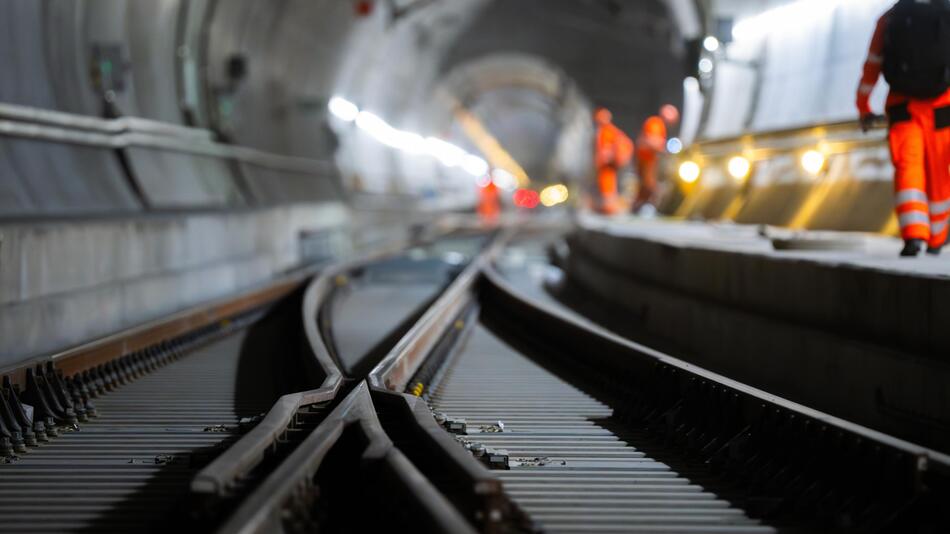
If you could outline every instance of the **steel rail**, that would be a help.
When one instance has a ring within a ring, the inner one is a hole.
[[[493,257],[509,238],[511,231],[507,231],[504,235],[496,237],[486,250],[473,260],[433,304],[413,327],[372,371],[367,380],[374,389],[404,392],[409,381],[423,363],[431,350],[462,314],[463,310],[473,301],[476,284],[487,258]]]
[[[257,386],[248,387],[247,372],[271,355],[245,344],[258,325],[266,325],[256,334],[273,336],[266,343],[282,347],[287,334],[272,327],[299,303],[302,279],[307,274],[302,272],[241,297],[190,310],[69,351],[25,371],[25,388],[17,388],[5,379],[0,409],[5,444],[1,491],[0,522],[15,531],[134,530],[150,524],[185,520],[167,513],[175,509],[198,467],[242,433],[255,420],[244,416],[261,412],[271,405],[275,391]],[[26,403],[33,407],[32,415],[23,415]]]
[[[497,477],[492,477],[444,431],[440,431],[426,404],[415,397],[432,385],[424,375],[432,357],[452,350],[451,334],[480,313],[497,314],[523,335],[538,336],[542,331],[550,343],[539,358],[556,363],[564,359],[578,381],[594,385],[613,410],[618,421],[636,421],[631,439],[644,440],[648,455],[660,440],[676,455],[698,456],[704,467],[700,478],[715,476],[730,484],[745,465],[736,454],[760,461],[840,495],[842,504],[865,498],[876,504],[872,511],[848,510],[862,521],[906,519],[907,503],[925,502],[923,510],[933,511],[934,500],[945,494],[950,475],[950,456],[852,423],[748,386],[620,337],[568,311],[518,291],[493,267],[503,245],[496,244],[480,261],[476,280],[462,281],[444,295],[369,377],[377,407],[404,411],[400,424],[415,428],[414,443],[421,442],[419,435],[427,434],[431,449],[443,449],[435,455],[453,459],[462,475],[451,475],[466,481],[487,480],[482,498],[497,491]],[[641,512],[643,522],[670,520],[679,526],[706,517],[739,522],[724,529],[770,531],[772,527],[747,521],[741,509],[705,510],[704,505],[729,506],[723,501],[679,501],[664,507],[661,501],[651,501],[651,495],[686,494],[700,486],[676,484],[657,470],[651,486],[621,488],[619,481],[634,475],[618,473],[604,479],[578,479],[571,487],[590,487],[591,500],[596,490],[623,493],[611,502],[632,504],[628,497],[638,494],[636,507],[654,507],[658,513]],[[441,383],[434,392],[434,406],[449,398],[446,410],[476,404],[464,410],[477,414],[480,423],[495,416],[503,403],[471,400],[469,396],[482,389],[460,375],[473,389],[447,396]],[[562,450],[553,434],[532,445],[527,436],[475,433],[487,444],[500,443],[540,454],[586,455]],[[516,511],[519,498],[529,496],[527,506],[538,505],[542,481],[529,470],[503,471],[502,481],[511,481]],[[593,514],[586,526],[609,529],[632,517],[632,511],[605,503],[594,507],[576,506]],[[581,528],[576,512],[554,509],[567,490],[544,499],[538,519],[551,521],[559,528]],[[562,415],[531,404],[511,416],[510,425],[537,424],[546,428]],[[491,531],[500,524],[476,520],[455,485],[454,503],[485,531]],[[605,443],[578,446],[597,457],[623,452]],[[507,497],[500,493],[485,510],[501,518]],[[680,517],[683,505],[696,514],[691,519]],[[530,381],[519,402],[529,402]],[[484,388],[501,393],[505,382]],[[580,407],[582,398],[564,401]],[[439,487],[447,494],[449,486],[443,481]],[[805,518],[792,514],[792,524]],[[431,466],[416,462],[425,473]],[[598,476],[596,470],[585,476]]]
[[[218,532],[222,534],[252,534],[284,531],[283,522],[292,518],[294,508],[306,515],[306,507],[312,503],[305,495],[312,491],[314,480],[331,450],[340,444],[345,433],[352,430],[360,432],[366,443],[358,453],[364,477],[367,471],[380,471],[391,476],[391,480],[401,491],[378,497],[406,505],[414,514],[414,530],[433,531],[448,533],[475,533],[474,529],[393,444],[384,431],[377,417],[368,386],[362,381],[319,426],[306,439],[261,485],[240,507]],[[351,518],[354,523],[369,520],[380,521],[372,509],[359,510],[368,515]],[[369,485],[366,492],[381,491]],[[333,492],[335,487],[327,487],[325,492]]]
[[[316,272],[316,267],[311,266],[296,270],[275,280],[267,281],[245,290],[236,296],[227,296],[180,311],[171,315],[152,320],[62,351],[29,359],[0,369],[0,375],[9,376],[13,384],[23,385],[25,370],[50,363],[67,375],[76,374],[155,344],[222,321],[228,318],[277,300],[291,293]]]
[[[916,458],[915,469],[918,474],[928,471],[935,471],[950,477],[950,455],[909,442],[819,411],[747,385],[681,360],[622,337],[598,325],[549,304],[531,299],[521,293],[508,282],[493,267],[487,267],[484,272],[487,287],[497,296],[501,297],[512,306],[550,324],[588,339],[598,338],[601,345],[624,351],[630,356],[623,364],[651,370],[657,365],[667,366],[689,376],[718,385],[763,405],[792,413],[804,420],[808,420]],[[594,360],[608,360],[594,355]],[[609,364],[615,367],[619,362],[614,361]]]
[[[500,312],[513,331],[529,332],[544,324],[544,358],[562,366],[565,379],[585,384],[616,411],[614,417],[648,431],[673,450],[713,468],[716,479],[735,484],[734,491],[749,491],[751,500],[757,495],[782,503],[786,519],[794,523],[815,518],[801,511],[834,510],[859,530],[872,524],[896,526],[921,521],[925,530],[940,522],[941,503],[950,497],[950,455],[901,440],[762,391],[620,337],[553,304],[535,300],[516,289],[491,267],[484,269],[483,306]]]
[[[398,242],[381,250],[356,259],[339,264],[326,270],[311,280],[303,297],[301,322],[307,342],[307,356],[314,368],[322,371],[324,378],[321,384],[314,384],[314,389],[288,394],[281,398],[255,427],[215,460],[196,475],[191,484],[191,493],[203,498],[228,496],[241,479],[260,463],[292,425],[295,416],[306,407],[329,402],[336,398],[343,388],[344,376],[319,326],[319,316],[337,288],[352,276],[353,272],[358,271],[373,263],[393,257],[410,246],[409,242]],[[463,222],[457,219],[439,220],[432,235],[421,236],[415,244],[419,245],[437,240],[441,237],[464,228]]]
[[[256,426],[194,477],[190,485],[191,493],[198,495],[221,497],[227,495],[243,476],[262,461],[268,452],[287,430],[296,414],[304,407],[332,400],[340,390],[342,383],[342,374],[334,362],[316,324],[316,318],[320,307],[332,289],[335,277],[350,269],[348,265],[332,270],[316,278],[308,287],[304,295],[301,320],[313,365],[322,371],[325,377],[319,387],[307,391],[288,394],[281,397]]]
[[[523,531],[530,531],[527,518],[504,493],[501,481],[464,448],[436,421],[430,408],[420,396],[425,386],[421,381],[413,395],[406,392],[409,382],[438,353],[451,347],[477,317],[477,293],[482,271],[487,262],[498,254],[514,233],[511,229],[502,231],[441,295],[415,325],[369,375],[367,380],[375,402],[381,412],[394,421],[389,435],[396,435],[413,444],[407,454],[466,517],[470,523],[486,533],[502,532],[513,525]]]

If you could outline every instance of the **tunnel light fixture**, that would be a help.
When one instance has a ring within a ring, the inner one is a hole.
[[[329,110],[336,117],[347,122],[355,122],[357,127],[375,140],[384,145],[412,155],[421,155],[426,154],[436,159],[448,168],[458,167],[477,178],[487,177],[491,168],[486,160],[451,143],[435,137],[424,137],[416,133],[395,128],[378,115],[368,111],[362,111],[353,103],[341,97],[332,97],[328,103]],[[510,188],[514,189],[517,182],[509,173],[511,180]]]
[[[705,50],[711,53],[715,53],[720,49],[721,43],[716,37],[712,36],[707,36],[703,41],[703,46]]]
[[[360,111],[355,120],[357,127],[365,131],[375,138],[382,137],[385,133],[385,131],[391,128],[382,118],[368,111]]]
[[[702,58],[699,62],[698,67],[700,74],[707,75],[711,74],[714,68],[714,64],[712,60],[708,58]]]
[[[666,147],[668,153],[673,154],[678,154],[682,152],[683,148],[683,144],[681,140],[677,137],[673,137],[668,140]]]
[[[805,172],[813,176],[819,175],[825,166],[826,158],[824,154],[816,150],[810,150],[801,155],[800,163]]]
[[[396,146],[395,147],[410,154],[423,154],[427,152],[427,144],[425,139],[420,135],[411,132],[397,131],[395,142]]]
[[[429,154],[437,159],[444,165],[448,167],[455,167],[462,164],[463,158],[467,155],[466,151],[453,144],[435,137],[428,137],[426,140],[427,150]]]
[[[701,169],[698,163],[691,161],[685,161],[680,165],[678,173],[680,178],[684,183],[691,184],[696,182],[699,178],[701,174]]]
[[[399,130],[393,127],[380,117],[370,112],[363,111],[358,114],[356,121],[357,127],[363,130],[380,143],[393,148],[412,154],[426,153],[426,140],[415,133]]]
[[[552,207],[566,202],[569,198],[569,189],[563,184],[556,184],[543,189],[540,194],[540,202],[546,207]]]
[[[751,172],[752,168],[751,162],[746,158],[742,156],[736,156],[728,160],[727,169],[730,176],[737,181],[741,182],[748,178]]]
[[[518,182],[516,177],[510,172],[501,168],[497,168],[492,171],[491,177],[495,185],[501,189],[507,191],[513,191],[517,188]]]
[[[338,118],[346,122],[352,122],[356,120],[360,112],[359,108],[355,104],[344,98],[335,96],[328,101],[328,108],[331,113]]]
[[[468,154],[464,156],[461,164],[461,168],[476,178],[480,178],[489,174],[489,165],[486,160],[478,156],[472,154]]]

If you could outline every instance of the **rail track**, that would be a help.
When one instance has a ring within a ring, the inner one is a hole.
[[[950,526],[950,457],[785,401],[614,335],[563,307],[509,263],[499,268],[507,247],[519,247],[515,231],[501,237],[465,231],[416,247],[326,269],[317,276],[303,275],[245,297],[90,346],[9,373],[1,405],[4,464],[0,468],[0,527],[9,532],[190,530],[241,533],[387,530],[430,532],[943,532]],[[520,254],[526,269],[539,268],[540,254]],[[28,416],[16,403],[33,406],[32,424],[15,426]],[[34,446],[50,427],[60,434]]]
[[[444,428],[498,477],[513,508],[530,517],[529,528],[555,532],[938,532],[950,529],[950,517],[944,505],[950,495],[950,457],[798,405],[618,337],[532,290],[524,290],[527,277],[493,265],[503,248],[498,246],[484,262],[479,279],[466,288],[446,293],[414,332],[415,339],[400,344],[374,376],[378,387],[423,397]]]
[[[244,433],[284,390],[295,388],[292,359],[266,358],[262,346],[281,350],[288,345],[287,314],[294,308],[295,279],[233,301],[157,324],[114,340],[106,340],[5,377],[2,406],[6,448],[0,474],[0,524],[5,532],[129,532],[174,525],[186,504],[182,499],[199,468]],[[156,344],[149,341],[157,335],[164,339]],[[122,350],[130,345],[141,347],[130,351]],[[273,306],[273,298],[287,299]],[[166,337],[168,331],[184,332]]]

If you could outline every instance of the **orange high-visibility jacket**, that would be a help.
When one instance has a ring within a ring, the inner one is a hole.
[[[856,105],[861,115],[871,114],[870,101],[870,96],[880,77],[882,72],[884,57],[885,36],[889,18],[892,10],[888,10],[878,21],[874,32],[866,61],[863,69],[863,73],[857,93]],[[909,100],[905,95],[891,91],[887,99],[886,108],[901,104]]]
[[[595,164],[598,168],[607,167],[619,168],[629,164],[634,154],[634,143],[625,133],[613,124],[603,124],[599,128],[596,139]]]
[[[638,147],[637,154],[639,159],[644,160],[650,160],[655,159],[658,154],[665,152],[667,139],[667,130],[665,122],[658,116],[651,116],[644,123],[638,142]]]

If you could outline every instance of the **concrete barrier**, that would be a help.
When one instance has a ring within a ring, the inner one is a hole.
[[[350,216],[342,204],[326,203],[253,210],[110,218],[0,224],[0,367],[70,346],[255,285],[302,263],[301,234],[324,230],[341,232]]]
[[[881,257],[865,252],[777,252],[751,228],[716,229],[705,225],[668,224],[628,225],[601,224],[586,222],[570,240],[569,278],[602,301],[612,303],[629,313],[630,327],[677,344],[694,363],[810,406],[904,438],[948,450],[950,445],[950,330],[950,264],[937,261],[915,264],[892,259],[887,242]]]

